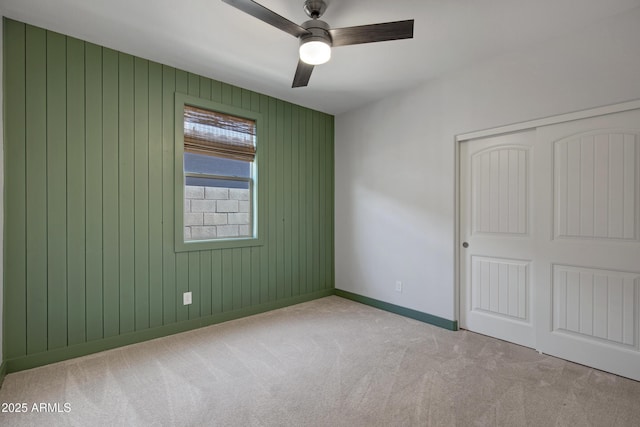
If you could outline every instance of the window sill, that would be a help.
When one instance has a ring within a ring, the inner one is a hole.
[[[249,247],[263,246],[264,244],[261,238],[231,238],[227,239],[204,240],[181,242],[176,242],[175,247],[175,252],[182,252],[206,250],[227,249]]]

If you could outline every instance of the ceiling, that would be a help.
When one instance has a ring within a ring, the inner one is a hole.
[[[483,59],[504,54],[565,34],[640,6],[640,0],[328,0],[328,10],[322,18],[334,28],[415,18],[414,39],[334,48],[331,62],[315,67],[308,87],[292,89],[291,84],[297,62],[297,39],[218,0],[0,0],[0,12],[8,17],[249,89],[332,114],[339,114],[420,84],[443,73]],[[308,20],[302,8],[303,0],[258,0],[261,4],[296,23]]]

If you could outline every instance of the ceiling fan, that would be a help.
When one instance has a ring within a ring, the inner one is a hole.
[[[319,19],[326,10],[327,6],[324,0],[305,0],[304,5],[304,11],[312,19],[298,25],[254,1],[250,0],[221,0],[226,3],[273,26],[294,36],[300,40],[299,59],[292,86],[293,88],[307,86],[314,66],[327,62],[331,56],[331,47],[413,38],[414,20],[409,20],[331,29],[327,23]]]

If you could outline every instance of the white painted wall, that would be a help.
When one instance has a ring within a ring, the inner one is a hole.
[[[455,319],[457,301],[454,289],[455,135],[467,132],[640,98],[640,7],[577,32],[498,58],[490,59],[431,81],[413,90],[336,117],[335,169],[336,233],[335,238],[336,288],[450,319]],[[405,282],[402,294],[394,291],[395,280]]]

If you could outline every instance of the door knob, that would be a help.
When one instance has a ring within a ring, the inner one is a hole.
[[[467,242],[463,242],[462,244],[463,248],[467,248],[469,247],[469,243]]]

